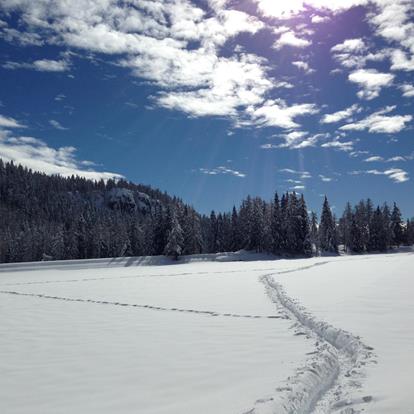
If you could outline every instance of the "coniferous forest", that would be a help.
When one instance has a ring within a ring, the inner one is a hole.
[[[78,177],[51,176],[31,171],[19,165],[0,161],[0,262],[14,262],[152,255],[165,255],[177,258],[181,255],[246,250],[293,256],[310,256],[325,253],[337,254],[340,248],[349,253],[358,253],[384,251],[397,246],[414,244],[414,220],[403,221],[401,213],[396,204],[375,206],[370,199],[364,200],[353,206],[348,202],[340,219],[334,217],[326,196],[323,203],[320,220],[314,212],[309,213],[304,196],[292,192],[274,196],[274,200],[266,201],[258,197],[247,197],[240,206],[227,213],[212,212],[209,216],[202,215],[181,200],[147,186],[134,184],[123,180],[93,181]]]

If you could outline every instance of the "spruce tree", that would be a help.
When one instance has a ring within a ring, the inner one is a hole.
[[[342,216],[339,222],[340,241],[344,246],[346,251],[350,250],[351,240],[351,228],[353,219],[354,219],[351,205],[348,201],[347,203]]]
[[[183,231],[176,216],[176,212],[172,211],[171,215],[170,228],[167,239],[167,243],[164,250],[164,254],[167,256],[172,256],[176,261],[178,258],[182,253],[183,243],[184,242]]]
[[[351,224],[350,235],[350,246],[349,246],[352,252],[358,253],[362,253],[364,250],[363,236],[362,235],[361,228],[354,216]]]
[[[278,194],[276,191],[272,207],[271,228],[271,235],[273,247],[272,248],[272,252],[275,254],[280,254],[282,249],[282,224],[281,209]]]
[[[298,236],[299,243],[299,247],[300,253],[305,255],[309,257],[312,255],[312,246],[310,233],[309,220],[306,203],[303,195],[302,194],[298,202],[298,208],[299,230],[299,238]]]
[[[336,231],[336,225],[326,196],[325,195],[321,216],[321,220],[319,230],[319,241],[321,250],[327,252],[337,253],[338,249]]]
[[[319,249],[319,240],[318,225],[318,221],[317,216],[315,212],[311,212],[310,232],[310,239],[312,246],[312,252],[316,254],[318,253]]]
[[[398,207],[394,201],[394,203],[393,210],[391,216],[392,241],[393,245],[398,246],[402,245],[403,244],[404,238],[404,231],[402,222],[401,213]]]
[[[370,237],[368,246],[370,251],[384,251],[387,249],[386,240],[386,230],[384,224],[382,213],[380,207],[378,207],[373,214],[370,225]]]

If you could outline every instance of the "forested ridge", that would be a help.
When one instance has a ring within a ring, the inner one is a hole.
[[[320,221],[314,212],[309,214],[304,196],[294,192],[275,195],[273,200],[266,201],[258,197],[247,197],[240,206],[227,213],[212,213],[208,216],[201,215],[191,206],[177,198],[150,187],[121,180],[94,181],[79,177],[49,176],[0,159],[0,262],[11,262],[149,255],[168,255],[176,258],[183,254],[212,253],[245,249],[282,255],[294,255],[309,256],[326,252],[337,253],[340,246],[348,252],[360,253],[374,251],[385,251],[391,247],[414,243],[414,220],[403,221],[397,204],[376,206],[368,198],[353,206],[348,203],[341,217],[336,219],[325,196]]]

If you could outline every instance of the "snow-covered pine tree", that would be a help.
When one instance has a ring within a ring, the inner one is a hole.
[[[272,245],[273,243],[272,252],[275,254],[280,254],[282,249],[282,223],[281,210],[278,193],[276,191],[274,198],[272,206],[271,229]]]
[[[391,247],[393,238],[391,224],[391,213],[389,207],[387,203],[384,203],[381,210],[382,211],[383,225],[385,230],[386,240],[386,248],[388,249]]]
[[[251,225],[250,242],[249,249],[259,252],[263,251],[264,228],[263,205],[261,198],[254,198],[253,203],[251,221]]]
[[[362,253],[364,250],[364,246],[362,234],[360,225],[354,217],[351,224],[350,235],[350,243],[349,247],[352,252],[358,253]]]
[[[310,257],[312,254],[312,246],[310,234],[309,219],[306,203],[303,194],[302,194],[298,201],[298,207],[299,229],[299,238],[298,236],[300,253],[306,256]]]
[[[336,233],[336,224],[333,217],[329,204],[327,197],[325,195],[321,216],[321,220],[319,230],[319,237],[320,247],[322,251],[336,253],[338,252],[337,238]]]
[[[311,212],[310,227],[310,239],[312,246],[312,250],[313,254],[317,254],[319,250],[319,240],[318,225],[318,221],[317,216],[315,212]]]
[[[172,256],[176,261],[182,253],[184,238],[182,229],[177,218],[175,210],[173,210],[170,215],[170,228],[167,239],[167,243],[164,250],[164,254],[167,256]]]
[[[391,222],[392,240],[392,244],[396,246],[400,246],[404,241],[404,230],[402,222],[401,214],[400,210],[395,202],[394,203],[393,210],[391,216]]]
[[[241,249],[241,243],[239,217],[237,210],[235,206],[233,206],[231,218],[231,249],[232,251],[236,251]]]
[[[384,251],[387,249],[386,240],[386,230],[384,224],[382,213],[379,205],[375,211],[372,215],[370,225],[370,236],[369,240],[368,247],[370,251]]]
[[[346,252],[350,249],[351,241],[351,229],[353,218],[353,214],[351,204],[347,202],[342,216],[339,221],[339,227],[338,225],[339,235],[339,240],[344,246]]]
[[[406,241],[407,245],[414,245],[414,218],[410,219],[407,220],[406,231]]]

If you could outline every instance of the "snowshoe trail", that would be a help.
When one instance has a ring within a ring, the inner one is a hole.
[[[298,369],[295,375],[288,379],[285,387],[277,389],[278,396],[271,399],[257,401],[254,407],[250,412],[254,414],[306,414],[314,413],[323,414],[334,412],[340,414],[355,414],[361,412],[362,406],[372,401],[372,396],[366,396],[359,398],[352,398],[352,392],[361,387],[361,381],[364,376],[364,368],[369,362],[375,363],[373,349],[365,345],[359,338],[344,330],[335,327],[326,322],[317,319],[298,302],[287,295],[280,283],[276,282],[273,277],[279,274],[303,270],[322,265],[329,262],[319,262],[312,265],[295,269],[263,275],[261,279],[271,300],[276,304],[279,312],[283,317],[287,317],[293,321],[296,335],[304,335],[315,340],[316,351],[312,352],[304,366]]]

